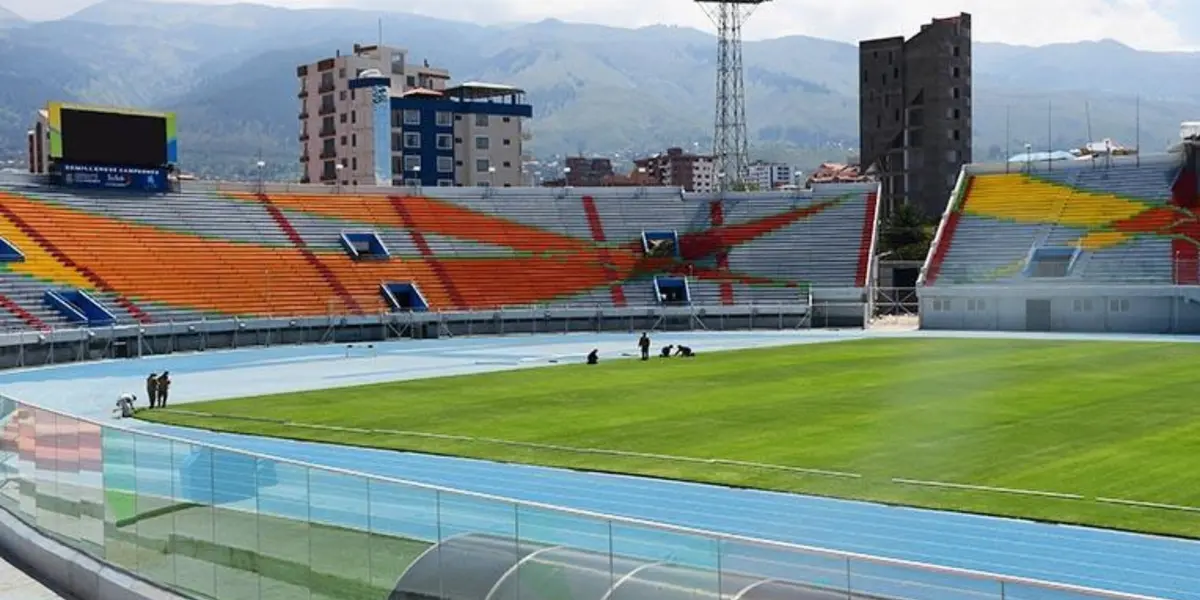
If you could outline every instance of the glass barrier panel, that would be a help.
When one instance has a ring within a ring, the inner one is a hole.
[[[560,597],[569,600],[589,598],[603,598],[616,580],[633,568],[621,570],[610,555],[610,526],[607,520],[547,509],[518,505],[517,510],[517,531],[520,544],[523,548],[535,548],[533,552],[524,556],[518,570],[504,582],[503,593],[498,598],[551,598]]]
[[[511,503],[452,493],[438,492],[440,530],[439,535],[440,542],[434,557],[440,568],[435,579],[442,598],[469,597],[485,597],[487,593],[507,572],[518,564],[523,551],[518,542],[515,506]]]
[[[914,567],[875,562],[859,559],[848,559],[850,592],[865,597],[881,597],[911,600],[943,600],[948,597],[964,600],[1002,600],[1002,587],[999,581],[980,579],[933,570],[924,570]]]
[[[213,470],[212,449],[177,441],[172,443],[172,466],[175,473],[175,500],[183,506],[173,513],[173,540],[172,549],[175,557],[176,587],[186,592],[206,597],[216,597],[216,565],[230,555],[216,546],[215,525],[215,510],[213,504]]]
[[[256,469],[257,461],[254,456],[214,449],[211,453],[214,532],[215,568],[215,597],[222,599],[237,600],[258,599],[260,586],[258,569],[259,559]]]
[[[729,573],[787,582],[816,591],[823,590],[845,593],[849,590],[849,574],[845,557],[803,552],[790,548],[736,541],[722,540],[720,544],[721,553],[720,562],[723,578]]]
[[[276,600],[306,600],[310,597],[309,586],[311,573],[309,512],[310,508],[308,467],[276,462],[271,459],[257,458],[260,598]]]
[[[79,513],[78,536],[81,549],[97,557],[104,557],[105,529],[105,497],[102,446],[102,427],[92,423],[78,421],[77,426],[78,468],[76,477],[79,493]]]
[[[653,597],[645,595],[649,589],[661,589],[662,597],[675,596],[681,585],[686,587],[690,598],[720,598],[719,563],[719,545],[716,539],[641,525],[612,522],[612,554],[616,557],[636,558],[644,562],[643,566],[621,577],[614,585],[611,599]],[[682,571],[661,567],[686,567],[690,569],[683,583],[679,582]]]
[[[367,478],[310,468],[308,472],[308,482],[310,502],[311,577],[310,592],[313,600],[368,600],[376,598],[371,587],[371,568],[369,534],[369,508]]]
[[[18,432],[18,440],[19,454],[17,464],[19,475],[19,512],[30,525],[36,525],[37,521],[36,472],[35,458],[36,450],[36,413],[32,408],[25,407],[20,409]]]
[[[173,538],[173,512],[179,508],[174,499],[174,474],[172,466],[172,442],[166,439],[134,433],[135,494],[133,522],[137,546],[137,573],[151,580],[169,585],[175,585],[174,555],[172,550]]]
[[[56,436],[57,415],[39,409],[34,411],[35,443],[34,462],[34,500],[36,507],[36,524],[44,532],[57,533],[61,503],[57,490],[56,463],[57,459]]]
[[[0,506],[11,511],[15,515],[20,515],[20,472],[18,463],[20,459],[20,418],[21,412],[17,404],[9,398],[0,396]]]
[[[435,491],[406,485],[371,479],[369,483],[370,521],[371,586],[380,593],[377,598],[387,598],[403,576],[415,562],[434,546],[438,538],[437,495]]]
[[[56,419],[55,434],[56,461],[55,466],[57,499],[54,503],[58,508],[58,527],[57,532],[72,548],[81,549],[79,528],[83,493],[80,483],[79,462],[79,421],[71,417],[58,415]]]
[[[105,427],[101,433],[102,455],[102,470],[104,490],[104,560],[132,571],[136,571],[137,564],[136,507],[136,479],[134,457],[134,434]]]

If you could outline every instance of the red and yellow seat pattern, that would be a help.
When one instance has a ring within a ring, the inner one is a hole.
[[[389,310],[380,293],[380,282],[416,281],[432,309],[463,310],[555,302],[663,272],[677,272],[714,282],[765,285],[795,284],[730,271],[727,263],[711,260],[733,248],[821,212],[837,202],[819,203],[752,221],[681,234],[682,258],[646,258],[639,239],[602,243],[545,230],[446,201],[417,196],[279,194],[268,197],[235,194],[236,200],[265,204],[277,209],[360,224],[408,231],[419,252],[414,256],[395,256],[389,261],[355,261],[340,251],[293,245],[250,244],[191,234],[93,213],[0,189],[0,235],[21,248],[27,260],[9,264],[8,271],[56,285],[108,292],[129,300],[131,314],[138,305],[164,305],[212,314],[249,316],[280,315],[374,314]],[[423,236],[434,234],[489,244],[512,250],[508,256],[438,256],[423,243]]]

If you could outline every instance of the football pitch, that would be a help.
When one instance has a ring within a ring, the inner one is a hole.
[[[252,398],[188,404],[180,412],[142,411],[138,416],[157,422],[241,433],[679,479],[1170,534],[1200,537],[1200,507],[1200,368],[1200,344],[974,339],[876,339],[705,354],[690,359],[614,360],[596,366],[568,365]],[[304,425],[335,426],[359,431],[312,428]],[[1165,506],[1115,504],[1114,499]]]

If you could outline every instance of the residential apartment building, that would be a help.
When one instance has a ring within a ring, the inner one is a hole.
[[[743,174],[743,184],[758,190],[771,190],[793,184],[793,173],[790,165],[781,163],[772,163],[761,161],[757,161],[746,166],[746,170]]]
[[[532,108],[523,102],[524,92],[510,86],[476,83],[448,86],[449,73],[443,69],[408,63],[405,51],[384,46],[355,46],[352,55],[339,56],[297,68],[301,85],[300,140],[304,182],[346,185],[520,186],[524,140],[523,120],[532,117]]]
[[[864,170],[877,175],[881,183],[884,210],[889,211],[900,203],[915,204],[931,217],[939,215],[946,205],[962,165],[972,161],[972,108],[971,15],[963,13],[955,17],[933,20],[912,38],[895,37],[859,42],[860,107],[860,158]]]
[[[606,181],[611,181],[615,174],[611,160],[607,158],[590,158],[579,156],[581,157],[569,157],[565,160],[564,175],[565,185],[573,187],[603,186]]]
[[[702,155],[686,153],[680,148],[670,148],[664,153],[641,159],[635,160],[636,173],[644,173],[647,179],[663,186],[682,187],[685,191],[707,193],[719,189],[714,157],[710,155]]]

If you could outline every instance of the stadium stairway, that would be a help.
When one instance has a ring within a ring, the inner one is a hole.
[[[1049,173],[984,173],[969,175],[968,191],[956,211],[947,218],[957,221],[948,240],[942,240],[945,251],[936,250],[925,285],[979,284],[1027,281],[1024,270],[1034,249],[1060,248],[1080,251],[1068,280],[1112,284],[1170,284],[1172,280],[1171,243],[1169,237],[1152,235],[1169,220],[1158,215],[1148,222],[1143,216],[1157,213],[1170,200],[1170,174],[1162,165],[1126,166],[1098,169],[1078,165]],[[1141,232],[1132,229],[1126,224],[1140,220]]]

